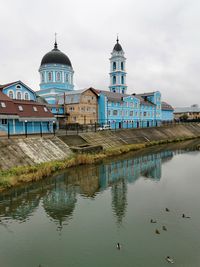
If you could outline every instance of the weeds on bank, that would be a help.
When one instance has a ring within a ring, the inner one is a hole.
[[[95,154],[73,154],[68,158],[58,161],[54,161],[37,164],[33,166],[21,166],[13,168],[9,170],[4,171],[0,169],[0,190],[15,186],[21,183],[36,181],[52,175],[54,172],[65,169],[69,167],[86,164],[93,164],[102,160],[107,157],[120,155],[121,154],[142,149],[146,147],[183,141],[194,139],[193,137],[183,137],[179,138],[173,139],[154,141],[145,143],[137,144],[132,144],[120,146],[115,148],[111,148],[107,149],[102,152]]]

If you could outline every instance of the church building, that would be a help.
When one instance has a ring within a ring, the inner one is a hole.
[[[54,47],[50,52],[49,52],[43,56],[39,70],[40,76],[40,91],[37,92],[38,95],[42,97],[50,104],[55,104],[59,101],[57,101],[59,95],[64,95],[66,92],[71,91],[74,89],[73,80],[73,75],[74,73],[71,62],[67,55],[66,55],[58,49],[58,46],[56,41],[55,40]]]

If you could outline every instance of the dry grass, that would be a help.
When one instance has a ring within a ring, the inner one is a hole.
[[[23,183],[36,181],[47,177],[51,175],[56,171],[63,170],[69,167],[78,166],[76,165],[93,164],[99,162],[108,157],[115,156],[132,151],[138,150],[142,149],[146,147],[164,144],[183,141],[193,139],[195,139],[190,137],[184,137],[168,140],[162,140],[139,144],[135,144],[125,145],[119,147],[113,148],[108,149],[100,153],[96,154],[75,154],[65,160],[48,162],[31,166],[22,166],[13,168],[9,170],[5,171],[0,170],[0,191]]]

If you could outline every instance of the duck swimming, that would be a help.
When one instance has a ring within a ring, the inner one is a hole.
[[[167,207],[165,210],[165,211],[169,212],[170,211]]]
[[[174,262],[174,260],[169,256],[168,256],[165,258],[167,262],[173,264]]]
[[[152,219],[149,221],[152,223],[157,223],[157,221]]]
[[[120,251],[121,247],[121,246],[118,242],[117,245],[117,249],[119,249]]]
[[[159,230],[157,228],[155,231],[156,234],[160,234]]]
[[[182,214],[182,218],[192,218],[189,216],[184,215],[186,214]]]
[[[167,230],[166,226],[162,226],[162,228],[164,231],[168,231]]]

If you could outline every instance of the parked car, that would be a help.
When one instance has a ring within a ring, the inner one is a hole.
[[[111,129],[110,125],[104,125],[101,127],[97,128],[98,131],[107,130],[111,130]]]

